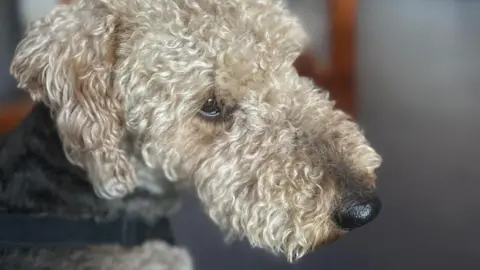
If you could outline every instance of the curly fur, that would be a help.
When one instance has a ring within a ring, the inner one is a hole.
[[[85,167],[98,193],[103,197],[116,197],[126,194],[136,186],[136,178],[134,169],[121,145],[124,132],[122,96],[121,89],[113,86],[113,68],[116,62],[113,48],[116,42],[114,33],[118,18],[86,1],[79,5],[62,6],[43,19],[34,23],[27,37],[20,44],[12,66],[13,75],[19,80],[21,87],[27,89],[34,100],[42,101],[54,110],[56,121],[67,155],[74,164]]]
[[[62,249],[50,250],[44,249],[25,255],[20,252],[17,254],[10,254],[3,260],[1,265],[3,270],[36,269],[61,270],[163,270],[193,270],[193,263],[187,251],[181,248],[173,247],[165,243],[157,241],[153,241],[134,248],[126,248],[119,246],[106,246],[92,247],[87,250],[72,250]]]
[[[141,167],[162,171],[168,180],[178,185],[195,187],[210,217],[231,237],[246,237],[252,245],[283,254],[292,262],[320,245],[331,242],[344,233],[333,224],[331,214],[346,194],[368,192],[375,188],[375,170],[381,163],[381,158],[369,145],[359,127],[344,113],[335,109],[326,92],[316,87],[310,79],[299,77],[293,66],[295,60],[308,43],[308,39],[298,19],[292,15],[280,0],[82,0],[71,6],[62,6],[34,24],[20,45],[14,58],[12,71],[22,87],[51,108],[66,152],[73,163],[85,168],[98,195],[104,198],[119,198],[140,185],[155,189],[155,184],[142,182],[138,172]],[[221,104],[223,117],[214,121],[199,116],[199,111],[207,99],[213,97]]]

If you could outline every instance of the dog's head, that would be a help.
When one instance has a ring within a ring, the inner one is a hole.
[[[335,109],[326,92],[316,87],[311,80],[299,76],[293,66],[294,61],[306,46],[307,38],[299,22],[278,0],[81,0],[74,5],[60,7],[34,24],[17,50],[12,67],[13,74],[36,100],[40,100],[51,107],[67,154],[72,161],[87,170],[99,195],[105,197],[119,197],[135,187],[137,178],[125,145],[126,137],[133,140],[133,150],[149,167],[162,168],[169,180],[193,183],[211,218],[230,235],[247,238],[251,244],[284,254],[293,260],[355,228],[367,223],[377,215],[380,205],[374,194],[376,176],[375,171],[382,159],[369,145],[359,127],[342,112]]]

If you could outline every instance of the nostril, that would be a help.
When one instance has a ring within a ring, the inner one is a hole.
[[[377,217],[381,209],[381,202],[378,197],[375,196],[361,202],[356,202],[340,209],[335,213],[334,221],[341,229],[346,230],[352,230],[363,226],[369,223]]]

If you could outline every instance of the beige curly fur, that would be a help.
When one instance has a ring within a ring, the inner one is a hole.
[[[344,113],[334,109],[327,92],[317,88],[311,80],[298,76],[292,64],[308,43],[308,39],[298,19],[279,0],[81,0],[72,6],[62,6],[34,24],[18,48],[11,69],[22,87],[30,92],[33,98],[46,103],[53,109],[65,148],[71,161],[87,170],[99,195],[106,198],[120,197],[142,183],[131,157],[139,155],[142,163],[151,168],[162,169],[169,180],[183,186],[194,186],[212,220],[231,237],[246,237],[252,245],[283,254],[292,262],[320,245],[331,242],[344,233],[333,224],[331,215],[345,191],[345,182],[352,181],[367,191],[375,188],[375,171],[382,159],[369,145],[359,127]],[[220,116],[212,119],[198,115],[202,107],[209,98],[215,99],[221,111]]]
[[[16,256],[6,257],[7,261],[2,262],[3,270],[12,270],[27,269],[32,270],[36,269],[49,270],[194,270],[193,262],[188,252],[184,249],[170,246],[162,242],[153,241],[145,243],[141,246],[129,249],[118,246],[111,246],[93,247],[87,250],[72,250],[62,249],[54,250],[44,249],[26,256],[21,256],[22,260],[18,260]],[[15,260],[8,261],[11,257]]]
[[[135,171],[121,143],[125,133],[125,126],[122,89],[114,85],[113,69],[116,64],[115,46],[117,42],[115,33],[118,22],[118,17],[107,12],[104,8],[96,7],[95,1],[85,1],[77,5],[60,7],[43,19],[34,23],[26,38],[20,44],[12,66],[13,75],[18,79],[22,88],[28,89],[34,100],[43,101],[53,109],[65,150],[71,162],[86,169],[99,195],[105,197],[117,197],[125,194],[136,186]]]

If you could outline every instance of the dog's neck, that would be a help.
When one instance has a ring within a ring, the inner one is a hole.
[[[98,200],[93,195],[91,186],[88,182],[84,171],[68,162],[63,152],[61,143],[55,126],[51,118],[49,109],[44,104],[36,104],[31,112],[13,132],[3,140],[0,150],[0,182],[2,186],[0,198],[0,205],[10,211],[17,211],[65,214],[64,211],[70,212],[69,207],[77,204],[83,208],[93,207],[98,204]],[[90,212],[94,209],[84,209],[84,211]]]
[[[153,220],[171,211],[177,203],[176,192],[167,192],[163,195],[152,193],[146,190],[140,190],[122,199],[116,200],[105,200],[98,198],[95,194],[85,171],[71,164],[66,157],[56,128],[51,116],[49,108],[42,104],[36,104],[29,115],[24,120],[0,145],[0,208],[6,211],[32,213],[44,213],[63,217],[109,219],[114,218],[123,213],[130,215],[138,215],[148,220]]]

